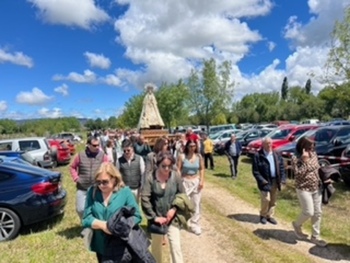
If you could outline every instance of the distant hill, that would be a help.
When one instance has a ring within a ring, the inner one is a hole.
[[[19,125],[29,122],[35,121],[40,119],[34,118],[36,119],[28,119],[12,120],[14,121]],[[85,126],[86,122],[90,119],[86,118],[77,118],[77,119],[80,123],[81,126]]]

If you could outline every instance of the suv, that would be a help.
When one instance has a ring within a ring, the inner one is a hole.
[[[283,146],[292,141],[301,135],[305,132],[309,130],[318,128],[319,126],[314,124],[310,124],[304,125],[284,125],[277,128],[270,133],[265,136],[272,138],[272,146],[274,150],[278,148]],[[253,156],[256,152],[260,150],[262,146],[262,141],[260,138],[259,140],[255,140],[251,142],[247,145],[247,152],[249,156]]]
[[[42,137],[29,137],[27,138],[20,138],[12,139],[0,140],[0,151],[22,151],[27,153],[35,160],[34,163],[39,166],[45,168],[50,168],[53,166],[53,162],[52,158],[51,151],[49,144],[46,138]]]

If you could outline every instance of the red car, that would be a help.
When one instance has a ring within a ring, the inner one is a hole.
[[[71,154],[70,149],[68,145],[65,140],[55,139],[49,139],[48,141],[50,145],[52,156],[52,157],[54,164],[53,166],[57,166],[57,164],[67,164],[70,162],[71,158]]]
[[[319,127],[319,125],[315,124],[307,124],[297,125],[290,124],[286,125],[283,125],[277,128],[270,133],[265,136],[272,138],[272,146],[274,150],[276,150],[280,147],[281,147],[297,138],[298,137],[305,132],[311,129],[315,129]],[[260,150],[262,146],[262,139],[258,139],[253,141],[248,144],[246,149],[249,156],[253,156],[256,152]]]

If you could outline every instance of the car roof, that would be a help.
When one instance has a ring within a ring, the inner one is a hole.
[[[7,142],[19,140],[34,140],[47,139],[44,137],[26,137],[22,138],[18,138],[6,139],[0,140],[0,142]]]

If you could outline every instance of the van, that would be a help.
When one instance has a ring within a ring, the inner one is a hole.
[[[235,130],[236,128],[235,124],[224,124],[226,125],[221,125],[211,126],[209,129],[209,134],[214,134],[220,131],[231,130]]]
[[[49,144],[46,138],[42,137],[29,137],[25,138],[20,138],[12,139],[0,140],[0,155],[2,151],[22,151],[28,153],[33,159],[35,164],[43,168],[49,168],[53,167],[54,163],[52,157],[51,149]]]

